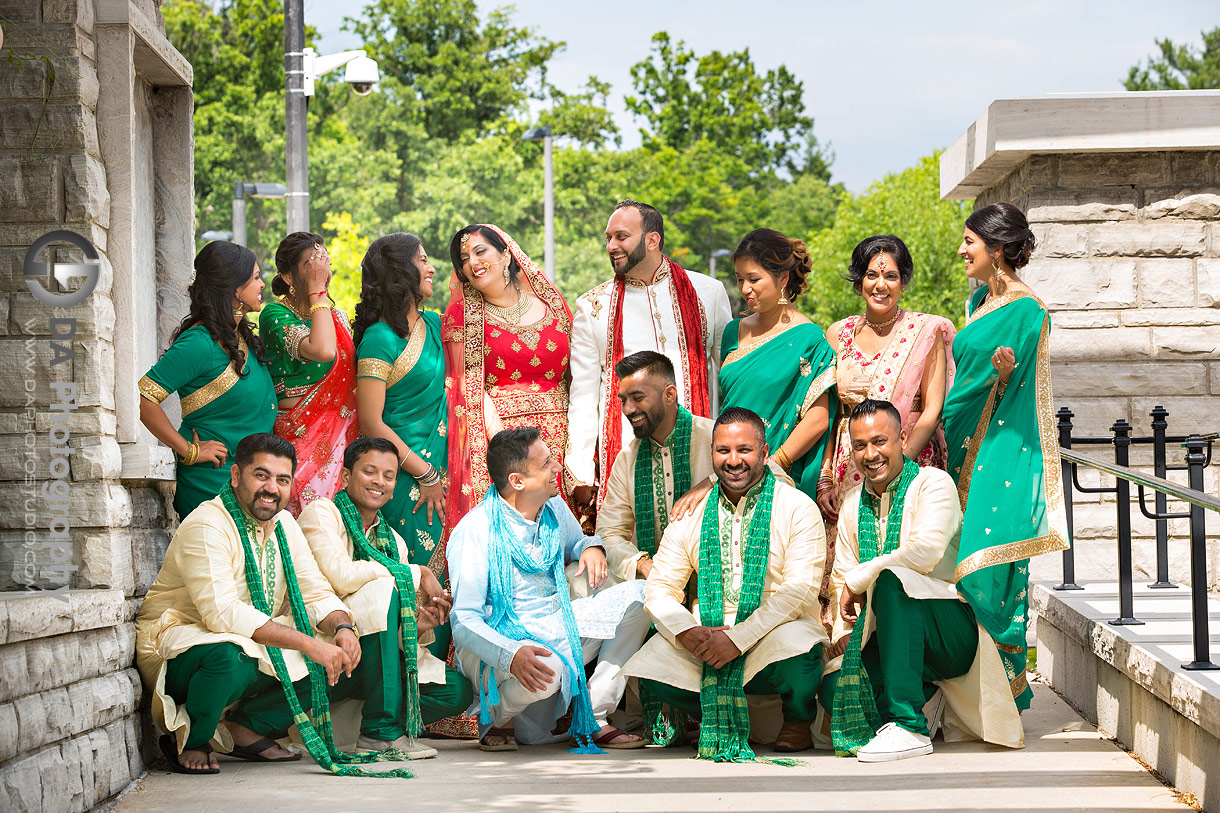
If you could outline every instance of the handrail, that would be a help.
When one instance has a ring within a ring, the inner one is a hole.
[[[1060,448],[1061,457],[1067,461],[1084,465],[1121,478],[1130,482],[1150,488],[1185,502],[1220,513],[1220,500],[1205,493],[1199,492],[1156,476],[1136,471],[1129,468],[1097,459],[1070,449]]]
[[[1154,475],[1130,469],[1129,452],[1132,444],[1146,439],[1132,437],[1132,426],[1122,417],[1111,426],[1115,459],[1112,464],[1072,450],[1073,442],[1099,440],[1073,438],[1072,411],[1064,406],[1058,412],[1059,454],[1066,469],[1062,482],[1065,516],[1070,543],[1063,551],[1063,581],[1054,590],[1081,590],[1075,582],[1073,491],[1115,495],[1119,614],[1110,624],[1119,626],[1144,624],[1134,615],[1133,570],[1130,484],[1136,484],[1140,513],[1156,522],[1157,581],[1146,586],[1152,589],[1177,589],[1169,579],[1168,520],[1188,518],[1193,660],[1182,665],[1185,670],[1220,670],[1210,659],[1208,619],[1206,510],[1220,512],[1220,500],[1204,492],[1204,469],[1211,464],[1213,443],[1218,439],[1216,434],[1186,436],[1184,464],[1168,465],[1167,409],[1158,405],[1151,411]],[[1114,486],[1083,487],[1078,480],[1078,470],[1081,465],[1114,477]],[[1164,478],[1168,471],[1188,471],[1189,486],[1182,486]],[[1187,503],[1188,511],[1168,512],[1167,499],[1171,497]],[[1147,510],[1145,488],[1155,491],[1155,511]]]

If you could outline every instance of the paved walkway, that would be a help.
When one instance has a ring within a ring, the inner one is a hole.
[[[156,768],[116,806],[121,813],[219,811],[317,811],[373,813],[380,811],[484,810],[551,811],[833,811],[912,811],[1039,810],[1045,813],[1073,810],[1189,810],[1137,762],[1104,739],[1046,686],[1036,686],[1034,706],[1025,716],[1027,749],[1018,752],[976,743],[942,744],[938,739],[933,756],[871,766],[815,751],[804,768],[714,764],[690,759],[687,749],[616,752],[604,757],[576,756],[555,745],[505,753],[480,753],[471,743],[441,742],[439,758],[414,764],[415,780],[347,778],[328,775],[306,760],[285,767],[222,760],[220,776],[188,777]]]

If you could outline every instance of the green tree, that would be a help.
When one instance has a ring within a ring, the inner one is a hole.
[[[644,119],[648,127],[640,130],[645,145],[656,150],[664,146],[683,151],[704,139],[725,152],[740,158],[752,172],[783,171],[792,176],[809,172],[829,180],[828,162],[813,133],[813,119],[806,114],[801,83],[782,65],[761,75],[755,68],[748,49],[728,54],[717,51],[698,57],[681,41],[674,43],[665,31],[653,35],[651,56],[630,68],[636,95],[625,97],[627,110]]]
[[[872,235],[890,233],[900,236],[910,251],[914,260],[915,276],[905,292],[904,305],[915,310],[945,316],[960,325],[964,317],[964,303],[968,287],[956,249],[961,240],[963,223],[972,210],[971,201],[941,200],[939,190],[939,152],[898,173],[889,174],[855,198],[846,194],[834,217],[833,226],[814,235],[809,244],[813,264],[808,291],[800,297],[799,307],[822,327],[863,308],[846,278],[852,251],[859,242]]]
[[[365,8],[363,18],[346,18],[347,27],[363,38],[365,50],[378,61],[382,73],[395,78],[419,105],[428,136],[455,139],[470,131],[480,132],[506,115],[517,110],[530,96],[541,98],[546,64],[563,45],[538,36],[532,29],[511,25],[511,8],[496,8],[482,16],[475,0],[378,0]]]
[[[1209,31],[1202,32],[1203,49],[1199,51],[1188,45],[1178,45],[1167,39],[1155,41],[1161,55],[1149,59],[1144,65],[1132,66],[1124,83],[1125,88],[1130,91],[1203,89],[1220,88],[1220,26]]]

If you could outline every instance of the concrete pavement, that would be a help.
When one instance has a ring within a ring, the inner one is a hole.
[[[268,765],[222,760],[220,776],[183,776],[157,767],[117,804],[118,813],[242,811],[252,813],[282,810],[375,813],[379,811],[516,810],[544,813],[552,811],[820,811],[948,811],[1189,810],[1133,759],[1103,738],[1046,686],[1036,684],[1034,706],[1024,715],[1027,748],[1019,752],[977,743],[935,743],[936,753],[923,758],[869,765],[821,751],[806,755],[806,766],[789,768],[760,764],[726,765],[693,760],[689,749],[613,752],[603,757],[572,755],[560,746],[534,747],[506,753],[482,753],[469,742],[429,741],[441,750],[439,758],[411,764],[415,780],[334,777],[307,760],[289,765]]]

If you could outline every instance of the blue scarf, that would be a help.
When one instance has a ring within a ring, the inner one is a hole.
[[[561,607],[567,639],[574,662],[568,662],[559,651],[555,653],[564,663],[574,690],[572,696],[573,713],[570,734],[577,747],[570,750],[577,753],[605,753],[592,742],[600,729],[593,712],[584,669],[582,644],[566,584],[558,518],[549,502],[544,504],[538,519],[538,535],[543,551],[541,563],[530,556],[506,516],[506,504],[492,486],[483,499],[489,515],[490,537],[488,549],[489,571],[488,596],[492,608],[489,626],[506,637],[517,641],[542,639],[525,628],[513,605],[512,572],[514,567],[529,575],[548,574],[552,578]],[[479,686],[482,724],[491,724],[490,705],[498,705],[500,701],[494,673],[484,665],[480,668]],[[482,674],[485,669],[489,673],[485,689],[483,685]]]

